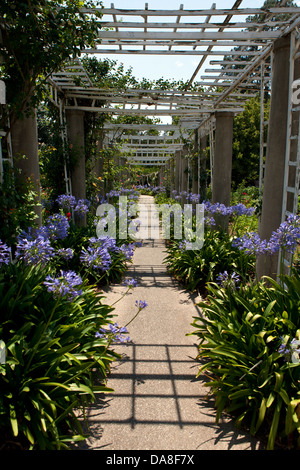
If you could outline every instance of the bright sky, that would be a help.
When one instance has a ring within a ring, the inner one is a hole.
[[[125,69],[132,67],[134,76],[139,79],[145,78],[153,80],[163,78],[173,80],[189,80],[193,74],[202,56],[192,56],[142,55],[115,55],[113,54],[105,57],[121,62],[125,65]],[[159,0],[115,0],[112,2],[108,0],[102,0],[104,7],[109,8],[113,2],[115,8],[124,9],[143,9],[148,2],[148,10],[163,9],[168,10],[179,9],[182,3],[185,9],[210,9],[213,3],[216,3],[216,8],[221,9],[231,9],[235,0],[169,0],[165,1]],[[239,8],[258,8],[263,5],[264,0],[244,0]],[[200,76],[203,71],[200,70],[195,80],[200,82]],[[225,17],[215,17],[215,21],[223,21]],[[204,65],[206,69],[209,65],[209,56]],[[170,20],[162,16],[162,21],[168,21]],[[130,21],[129,17],[124,17],[124,21]],[[296,1],[296,5],[300,6],[300,1]],[[103,55],[99,54],[98,57],[104,59]],[[172,21],[177,21],[174,16]],[[109,19],[113,19],[110,14]],[[186,18],[182,21],[188,21]],[[108,17],[102,18],[107,19]]]

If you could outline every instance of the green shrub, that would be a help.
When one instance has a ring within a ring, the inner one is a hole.
[[[266,278],[267,283],[263,282],[248,285],[235,289],[227,287],[221,289],[214,284],[208,286],[210,294],[205,302],[198,304],[202,309],[203,317],[194,319],[193,326],[195,330],[192,334],[199,338],[199,356],[204,362],[197,376],[204,372],[211,378],[207,384],[216,398],[217,422],[224,410],[237,415],[237,424],[246,424],[253,435],[267,436],[267,449],[274,449],[275,444],[295,448],[300,446],[300,394],[299,390],[300,370],[300,350],[297,342],[296,358],[293,363],[289,350],[293,339],[300,340],[300,278],[298,273],[291,277],[284,277],[282,285],[271,279]]]
[[[231,273],[235,272],[244,277],[248,276],[254,272],[254,258],[244,253],[232,246],[232,239],[225,232],[214,230],[207,230],[205,233],[204,243],[202,248],[196,251],[183,248],[181,243],[175,240],[170,243],[167,250],[167,255],[165,259],[169,272],[175,276],[179,281],[183,283],[188,290],[205,289],[207,282],[215,281],[219,273],[226,271]]]
[[[99,329],[111,322],[112,308],[102,303],[104,298],[96,294],[94,288],[84,283],[81,287],[82,293],[71,301],[62,296],[55,299],[44,284],[48,269],[37,266],[26,267],[21,263],[11,263],[0,271],[0,339],[6,344],[6,359],[0,366],[0,445],[5,447],[8,442],[15,443],[25,449],[61,449],[66,447],[69,441],[85,438],[75,414],[75,409],[94,399],[95,393],[113,391],[105,385],[111,362],[117,357],[109,348],[110,344],[105,338],[96,338],[95,334]]]

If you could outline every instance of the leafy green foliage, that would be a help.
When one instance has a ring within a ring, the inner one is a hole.
[[[270,284],[263,282],[243,286],[239,290],[230,288],[221,289],[213,283],[208,286],[209,294],[207,301],[199,304],[202,309],[202,317],[194,319],[193,326],[195,330],[192,334],[199,338],[199,357],[203,362],[198,375],[204,372],[210,376],[210,380],[207,384],[216,398],[217,422],[224,410],[237,415],[237,424],[248,426],[252,434],[263,438],[267,436],[267,448],[272,449],[278,444],[295,448],[300,446],[299,434],[300,430],[299,412],[300,396],[299,392],[300,364],[287,361],[279,351],[282,342],[281,337],[295,338],[299,339],[300,331],[300,278],[297,274],[291,277],[286,276],[283,280],[284,287],[271,279],[266,279]]]
[[[167,251],[168,253],[165,259],[169,272],[175,276],[187,289],[192,291],[198,289],[205,294],[206,282],[215,281],[218,275],[226,270],[230,273],[236,272],[244,278],[254,272],[254,259],[233,247],[231,237],[224,232],[215,230],[208,230],[205,235],[203,247],[199,250],[182,250],[178,241],[174,240],[169,244]]]
[[[247,101],[245,105],[245,110],[234,118],[233,139],[232,181],[235,188],[242,181],[244,181],[246,185],[253,185],[258,182],[259,174],[260,150],[260,97],[258,96]],[[268,121],[269,105],[269,101],[268,104],[265,108],[265,114],[264,119]]]
[[[43,284],[47,271],[38,267],[25,267],[20,264],[11,264],[0,272],[0,309],[1,315],[0,338],[6,343],[6,362],[0,365],[0,443],[5,446],[8,441],[13,449],[20,445],[24,449],[62,449],[67,447],[69,441],[84,439],[84,435],[74,410],[83,406],[95,398],[95,392],[107,393],[113,391],[106,386],[106,379],[110,364],[116,357],[105,338],[96,339],[95,334],[98,329],[108,324],[113,309],[103,303],[103,297],[95,294],[94,288],[84,284],[82,294],[71,302],[61,297],[56,301]]]
[[[15,244],[17,235],[23,230],[26,229],[34,224],[37,217],[36,213],[34,209],[37,203],[37,194],[33,183],[28,180],[26,186],[22,181],[17,171],[6,164],[3,178],[3,182],[0,188],[0,216],[1,220],[0,231],[0,239],[10,245]]]
[[[43,96],[45,80],[52,72],[59,70],[64,62],[70,58],[76,58],[86,46],[93,46],[98,30],[97,20],[98,14],[94,17],[89,17],[81,13],[80,8],[85,7],[100,7],[102,3],[98,1],[64,0],[33,0],[14,2],[3,0],[0,5],[1,31],[3,42],[0,46],[0,51],[3,61],[1,68],[1,74],[6,83],[7,89],[7,97],[12,121],[17,117],[30,110],[36,103],[40,102]]]

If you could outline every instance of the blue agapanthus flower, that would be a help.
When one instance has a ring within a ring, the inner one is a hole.
[[[225,272],[219,274],[216,279],[217,283],[223,288],[230,288],[235,289],[237,288],[239,283],[240,283],[240,278],[238,274],[234,272],[230,274],[226,271],[223,271]]]
[[[116,323],[114,324],[109,324],[109,325],[108,329],[102,328],[97,332],[96,331],[95,337],[98,338],[102,339],[103,338],[108,340],[113,343],[122,343],[130,341],[130,337],[124,335],[128,334],[126,327],[121,327]]]
[[[146,301],[138,300],[140,301],[136,300],[135,304],[138,309],[139,307],[139,310],[141,310],[147,307],[148,305]]]
[[[76,272],[72,271],[61,271],[61,275],[57,277],[54,277],[50,275],[47,276],[44,282],[44,285],[47,286],[47,290],[53,294],[54,298],[64,297],[68,300],[71,301],[82,294],[82,290],[77,287],[82,285],[82,280],[80,276]]]
[[[67,217],[62,214],[58,213],[49,217],[46,221],[45,225],[39,229],[37,233],[40,235],[53,240],[66,238],[68,235],[68,231],[70,226]]]
[[[9,264],[11,257],[11,248],[6,245],[8,244],[3,243],[0,239],[0,266],[4,264]]]
[[[138,286],[138,284],[136,280],[132,278],[130,279],[128,279],[123,282],[123,285],[129,288],[133,288]]]
[[[74,250],[70,248],[62,248],[57,250],[57,254],[63,259],[65,260],[69,260],[73,258],[74,252]]]
[[[87,249],[83,248],[81,252],[80,259],[81,261],[86,267],[102,271],[106,271],[110,268],[111,264],[111,256],[107,249],[100,246],[94,245],[96,246],[89,246]]]
[[[60,207],[64,210],[69,211],[74,207],[76,203],[76,199],[75,196],[69,195],[60,195],[56,200],[56,201]]]
[[[21,259],[28,265],[35,265],[40,264],[44,266],[55,257],[55,250],[50,244],[49,239],[44,239],[44,237],[39,236],[33,240],[28,240],[25,238],[20,238],[17,244],[16,251],[15,255],[17,259]]]

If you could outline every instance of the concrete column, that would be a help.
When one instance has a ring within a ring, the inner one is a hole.
[[[212,203],[221,203],[227,206],[230,205],[231,191],[232,159],[233,124],[234,117],[234,113],[218,111],[216,115],[215,152],[214,157],[213,186]],[[216,221],[225,231],[228,226],[228,220],[222,216],[219,221]]]
[[[207,137],[206,135],[201,137],[200,142],[200,168],[198,168],[200,174],[199,177],[198,187],[199,187],[200,198],[201,202],[206,199],[207,191],[207,184],[206,163],[206,155],[207,141]]]
[[[191,164],[191,168],[192,188],[192,193],[197,194],[198,192],[198,157],[200,149],[199,146],[199,137],[198,130],[195,130],[195,141],[194,139],[195,145],[195,150]]]
[[[180,151],[176,151],[175,156],[175,189],[179,194],[180,190],[180,182],[181,166]]]
[[[86,199],[86,182],[85,159],[84,136],[84,112],[77,110],[66,110],[66,116],[68,136],[70,145],[72,158],[75,162],[74,166],[72,165],[71,179],[72,183],[72,192],[74,197],[81,199]],[[77,218],[74,221],[79,225],[86,225],[86,218],[81,219]]]
[[[181,159],[182,163],[181,170],[181,176],[182,180],[181,191],[187,191],[188,187],[188,173],[187,175],[188,167],[188,161],[186,157],[187,153],[187,152],[184,148],[181,152]]]
[[[28,178],[29,178],[33,181],[35,189],[37,193],[37,203],[41,203],[40,184],[40,175],[38,151],[38,143],[37,120],[36,113],[35,110],[33,115],[17,121],[13,124],[11,131],[12,147],[14,166],[21,170],[21,178],[26,185]],[[35,211],[38,217],[36,221],[40,226],[42,221],[41,212],[41,207],[36,206]],[[25,159],[20,157],[25,156]]]
[[[269,121],[266,158],[264,178],[262,213],[259,228],[259,234],[262,239],[269,239],[273,231],[277,229],[281,223],[282,211],[284,176],[286,146],[287,130],[288,99],[289,95],[289,69],[290,35],[275,41],[274,46],[272,88],[272,94]],[[256,266],[258,279],[265,275],[276,278],[277,269],[278,255],[270,256],[258,256]]]

